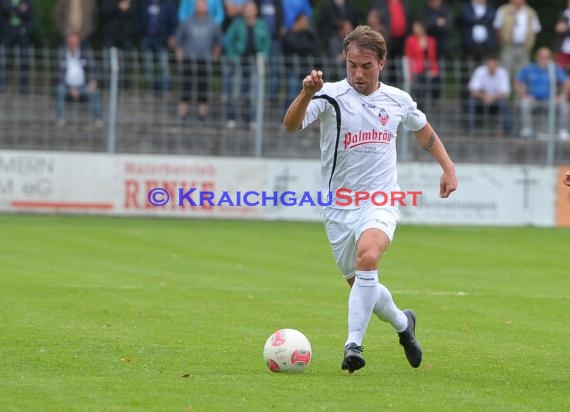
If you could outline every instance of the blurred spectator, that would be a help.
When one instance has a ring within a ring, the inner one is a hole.
[[[570,0],[568,0],[566,4],[566,8],[561,14],[555,27],[555,31],[557,34],[556,46],[557,54],[556,59],[558,64],[567,72],[570,68]]]
[[[247,0],[223,0],[225,17],[222,26],[222,49],[224,56],[227,56],[227,51],[228,47],[232,47],[227,38],[227,29],[233,20],[242,16],[244,7]],[[233,90],[239,88],[238,82],[239,80],[239,71],[235,64],[235,62],[224,58],[222,65],[222,100],[226,103],[230,95],[236,95],[238,94]]]
[[[305,15],[308,19],[310,25],[313,15],[313,8],[309,0],[285,0],[284,7],[284,11],[285,27],[287,31],[291,31],[298,18],[301,14]]]
[[[130,50],[132,47],[132,40],[135,12],[132,0],[102,0],[101,6],[102,22],[103,48],[116,47],[125,50]]]
[[[206,0],[196,0],[196,5],[195,13],[183,24],[178,27],[176,34],[176,48],[177,59],[181,62],[182,70],[182,93],[179,105],[178,116],[181,121],[187,120],[189,112],[189,104],[193,88],[197,88],[198,116],[199,121],[206,121],[208,114],[208,100],[211,83],[212,63],[219,58],[221,51],[222,34],[220,27],[208,13]]]
[[[558,136],[562,140],[568,140],[569,136],[567,129],[568,113],[568,107],[567,96],[570,89],[570,84],[566,74],[559,65],[555,64],[552,58],[551,50],[543,47],[538,49],[536,53],[536,62],[528,64],[518,73],[515,85],[518,97],[520,98],[522,127],[521,137],[528,138],[533,136],[534,132],[532,114],[536,108],[548,109],[548,103],[551,96],[551,83],[549,73],[549,67],[552,63],[554,66],[552,70],[556,80],[557,95],[555,97],[558,110],[559,130]]]
[[[486,62],[475,69],[469,83],[469,92],[470,90],[468,117],[468,131],[482,131],[482,122],[476,122],[476,117],[477,113],[482,113],[484,118],[498,113],[504,134],[509,134],[511,129],[511,122],[508,101],[511,92],[509,75],[505,68],[499,66],[497,57],[491,55],[486,58]]]
[[[387,28],[390,40],[388,54],[388,58],[393,59],[404,56],[404,48],[407,36],[408,36],[412,18],[411,2],[408,0],[372,0],[370,7],[380,10],[382,17],[382,22]]]
[[[541,26],[536,11],[526,4],[526,0],[510,0],[509,3],[498,8],[493,24],[498,33],[498,37],[501,49],[501,65],[506,68],[509,73],[510,78],[514,78],[517,72],[525,65],[529,62],[530,52],[535,43],[537,33],[541,31]]]
[[[414,21],[412,25],[412,34],[406,39],[405,48],[405,55],[409,61],[409,67],[412,84],[412,93],[417,100],[419,107],[425,107],[426,102],[426,98],[430,97],[430,103],[439,98],[440,90],[439,66],[437,59],[437,47],[435,39],[427,34],[424,24],[419,21]]]
[[[435,39],[437,46],[437,60],[445,60],[448,56],[449,41],[452,29],[453,22],[453,18],[450,8],[441,0],[427,0],[423,12],[423,21],[425,25],[427,34]]]
[[[224,10],[224,21],[222,25],[222,31],[225,33],[231,23],[236,19],[243,16],[244,7],[249,0],[223,0]]]
[[[337,32],[332,35],[329,42],[329,47],[327,55],[330,61],[329,76],[329,81],[337,81],[344,78],[346,73],[345,65],[344,42],[345,37],[354,29],[354,27],[351,21],[347,19],[348,20],[341,20]]]
[[[324,50],[329,51],[331,48],[330,42],[333,37],[337,36],[341,24],[347,24],[344,22],[349,21],[354,28],[358,22],[358,16],[356,11],[352,4],[351,0],[325,0],[322,4],[320,11],[317,27],[319,35],[323,42]]]
[[[2,18],[0,20],[2,26],[0,42],[0,92],[3,90],[5,82],[6,64],[7,61],[11,62],[14,69],[14,73],[19,70],[19,86],[20,92],[27,92],[29,80],[28,78],[30,47],[30,37],[32,22],[32,4],[31,0],[1,0],[0,9]]]
[[[287,97],[286,106],[288,107],[295,98],[307,68],[315,67],[314,59],[319,53],[317,45],[317,37],[311,26],[310,17],[302,13],[297,16],[291,29],[285,35],[283,39],[283,49],[286,60],[287,82]]]
[[[259,17],[266,22],[270,31],[272,40],[271,46],[269,68],[269,97],[272,101],[276,101],[280,86],[280,82],[284,77],[282,46],[282,38],[285,34],[284,13],[282,0],[255,0],[259,11]]]
[[[215,22],[220,28],[223,23],[225,15],[224,10],[223,0],[207,0],[207,4],[208,14]],[[180,0],[178,11],[178,19],[180,23],[185,23],[188,19],[190,17],[194,16],[197,0]]]
[[[134,0],[102,0],[101,5],[101,16],[103,44],[104,49],[115,47],[119,50],[118,56],[119,64],[119,87],[126,88],[129,79],[128,68],[132,66],[132,55],[131,53],[133,41],[135,9],[134,8]],[[111,62],[109,50],[104,50],[103,53],[103,66],[104,74],[111,73]],[[109,78],[105,75],[102,80],[105,87],[108,85]]]
[[[170,77],[168,48],[174,44],[174,39],[173,35],[177,24],[176,6],[173,0],[140,0],[137,12],[137,21],[139,25],[138,30],[141,36],[141,48],[149,87],[152,87],[154,91],[162,91],[165,95],[170,89]],[[155,68],[157,64],[160,68],[160,81]]]
[[[81,42],[79,34],[73,33],[66,36],[66,48],[60,53],[59,60],[59,76],[56,94],[57,124],[61,126],[65,125],[64,117],[66,100],[71,100],[78,101],[83,98],[88,98],[89,106],[92,115],[95,119],[95,123],[98,128],[103,126],[99,92],[97,88],[96,72],[94,62],[90,53],[80,47]]]
[[[252,103],[255,98],[258,83],[255,78],[256,72],[256,54],[261,53],[268,57],[270,51],[271,43],[271,36],[267,24],[261,19],[257,17],[258,13],[257,6],[253,1],[248,1],[243,10],[243,16],[233,20],[227,31],[227,55],[231,62],[237,69],[240,79],[235,83],[241,90],[231,96],[228,102],[228,121],[227,126],[231,129],[235,128],[237,118],[241,108],[245,113],[245,121],[253,126],[254,115],[253,111],[254,107]]]
[[[56,22],[59,32],[64,40],[69,33],[77,33],[81,39],[82,47],[89,45],[92,33],[96,30],[97,5],[96,0],[58,0],[56,7]]]
[[[390,45],[390,35],[386,27],[383,22],[382,17],[380,10],[376,9],[370,9],[366,16],[366,24],[374,30],[382,34],[387,44]]]
[[[329,47],[327,51],[327,57],[332,61],[339,63],[344,64],[345,59],[344,52],[344,39],[354,28],[353,24],[351,20],[345,19],[347,20],[341,20],[335,33],[330,36]]]
[[[484,57],[494,52],[496,45],[493,25],[493,21],[495,17],[495,9],[491,5],[487,4],[487,0],[472,0],[464,5],[462,18],[463,32],[463,49],[464,57],[477,63],[483,62]]]

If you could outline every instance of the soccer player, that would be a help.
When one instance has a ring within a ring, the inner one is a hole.
[[[326,232],[338,266],[351,288],[348,300],[348,333],[341,368],[351,373],[365,366],[362,343],[372,313],[391,324],[399,336],[399,341],[411,366],[417,368],[422,362],[422,350],[415,336],[416,315],[412,310],[401,311],[396,305],[389,290],[379,282],[379,262],[391,242],[400,214],[397,205],[375,206],[371,201],[357,207],[353,201],[349,207],[337,207],[335,191],[340,188],[370,192],[381,191],[387,193],[398,191],[395,138],[400,124],[414,133],[420,143],[442,167],[443,171],[440,181],[440,197],[447,198],[457,187],[455,168],[440,139],[410,96],[403,91],[380,82],[380,75],[386,63],[386,44],[382,35],[367,26],[359,26],[345,37],[343,46],[346,57],[346,79],[335,83],[324,83],[322,70],[313,70],[303,79],[302,90],[288,108],[283,121],[288,131],[293,131],[305,128],[318,118],[320,122],[321,136],[322,191],[331,192],[333,203],[322,210]]]
[[[565,173],[565,179],[562,181],[568,186],[570,186],[570,170]]]

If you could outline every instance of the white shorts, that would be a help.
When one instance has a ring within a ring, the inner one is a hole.
[[[359,238],[366,229],[375,228],[380,230],[385,233],[391,242],[393,238],[396,227],[400,219],[400,213],[397,206],[392,207],[376,206],[370,203],[362,207],[354,209],[326,208],[322,209],[321,213],[324,219],[325,228],[337,265],[346,279],[353,277],[355,271],[356,245]]]

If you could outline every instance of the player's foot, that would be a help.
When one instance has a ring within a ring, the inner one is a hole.
[[[361,354],[363,347],[358,345],[355,343],[350,343],[345,346],[344,353],[344,357],[343,361],[341,365],[342,370],[347,370],[351,373],[364,367],[366,363],[365,359]]]
[[[415,313],[411,310],[403,310],[408,320],[408,325],[404,331],[398,333],[400,343],[404,348],[405,354],[408,361],[412,367],[417,368],[420,366],[422,359],[422,350],[419,343],[416,338],[415,333],[416,318]]]

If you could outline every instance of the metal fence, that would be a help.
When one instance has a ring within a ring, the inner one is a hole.
[[[49,49],[0,49],[0,149],[60,150],[71,151],[108,151],[122,153],[138,153],[276,157],[287,158],[319,158],[319,133],[317,125],[299,133],[289,133],[281,126],[287,104],[300,89],[302,76],[312,67],[322,67],[327,80],[338,80],[344,77],[344,63],[324,58],[312,59],[255,59],[235,61],[222,57],[219,61],[201,62],[196,61],[178,62],[173,54],[144,54],[138,50],[113,52],[109,50],[91,52],[97,68],[98,87],[103,122],[96,121],[89,101],[66,101],[64,119],[58,119],[58,80],[59,64],[58,51]],[[559,140],[547,121],[555,116],[550,106],[535,113],[535,135],[529,138],[520,138],[521,117],[519,105],[514,97],[510,102],[513,124],[512,132],[506,135],[495,113],[476,112],[475,127],[470,127],[468,120],[468,80],[475,67],[472,63],[457,60],[442,62],[440,79],[436,82],[426,81],[418,86],[405,75],[406,61],[390,61],[384,72],[386,82],[410,91],[418,100],[455,160],[459,162],[545,164],[570,163],[570,142]],[[399,157],[405,161],[424,161],[430,158],[411,136],[401,131],[399,138]],[[188,96],[189,113],[185,119],[179,117],[179,102],[182,95]],[[202,117],[197,108],[205,89],[208,114]]]

